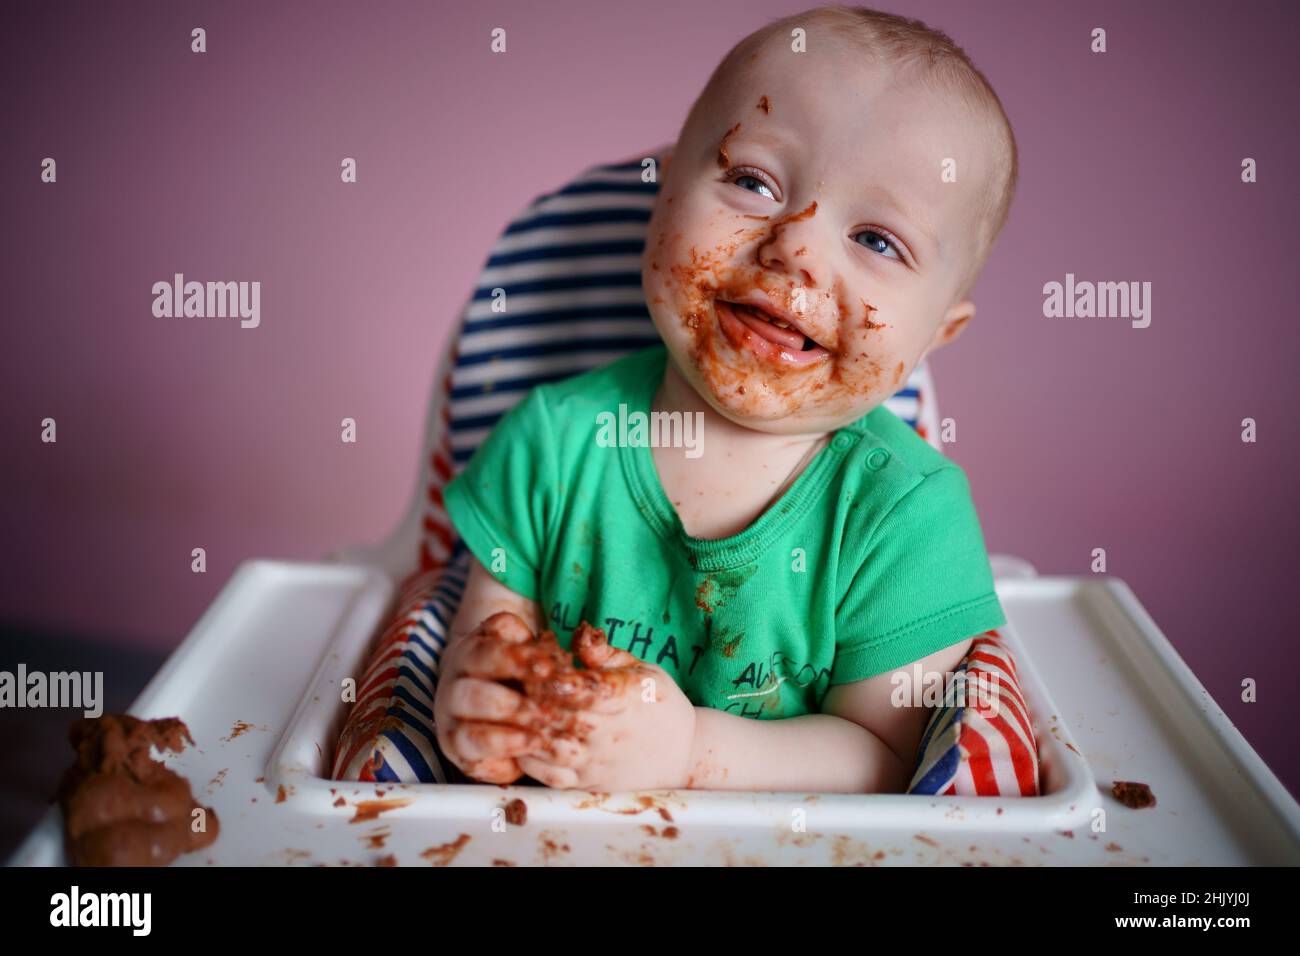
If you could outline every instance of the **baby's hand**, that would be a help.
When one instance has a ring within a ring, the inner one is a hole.
[[[574,654],[587,670],[562,669],[524,679],[528,702],[539,708],[537,728],[543,737],[539,748],[516,755],[517,766],[526,774],[551,787],[614,791],[684,787],[694,740],[695,709],[673,679],[659,667],[609,645],[605,633],[583,621],[575,631],[572,644]]]
[[[582,622],[573,635],[573,652],[587,669],[579,670],[549,630],[535,637],[521,618],[506,611],[488,617],[474,632],[448,646],[444,655],[434,711],[438,742],[446,756],[469,776],[488,783],[509,784],[526,774],[551,787],[613,791],[683,786],[693,743],[695,716],[694,707],[667,673],[625,651],[610,647],[603,631]]]
[[[564,652],[553,641],[548,645],[537,642],[525,622],[515,614],[503,611],[484,620],[474,632],[450,643],[441,659],[440,678],[434,702],[434,720],[438,744],[449,760],[471,777],[488,783],[509,784],[524,774],[514,758],[538,747],[542,741],[539,731],[544,723],[537,707],[520,692],[502,681],[521,687],[525,679],[543,679],[571,667]]]

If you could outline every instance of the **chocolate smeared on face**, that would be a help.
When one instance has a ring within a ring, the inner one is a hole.
[[[792,223],[810,219],[816,215],[818,203],[814,200],[804,209],[798,212],[788,214],[772,223],[769,236],[764,242],[760,244],[756,252],[756,256],[760,264],[764,261],[764,249],[778,241],[780,232],[783,228]]]
[[[727,149],[727,142],[741,127],[741,123],[737,123],[723,135],[718,148],[717,162],[720,168],[725,169],[730,165],[730,158]]]
[[[687,333],[688,377],[698,377],[697,392],[703,386],[722,407],[749,418],[781,418],[786,412],[770,412],[774,397],[787,407],[810,408],[844,402],[846,394],[859,398],[872,392],[881,381],[880,363],[863,349],[842,351],[850,312],[839,280],[829,292],[804,286],[763,264],[763,250],[778,239],[781,229],[795,222],[810,220],[818,212],[815,200],[803,209],[778,219],[769,226],[735,230],[714,249],[689,248],[689,261],[671,264],[669,284],[682,329]],[[746,342],[753,333],[723,322],[718,303],[735,303],[756,293],[801,320],[802,346],[788,345],[792,352],[807,351],[814,345],[822,346],[821,361],[803,364],[765,362],[754,356]],[[877,309],[860,299],[869,332],[886,327],[870,320]],[[755,243],[753,258],[738,251]],[[804,312],[795,307],[796,296],[803,299]],[[670,241],[679,241],[682,233],[675,233]],[[829,382],[839,387],[824,392]],[[668,238],[661,235],[658,243],[661,247]],[[769,217],[745,216],[766,221]]]
[[[885,327],[883,323],[877,323],[872,320],[874,313],[878,311],[875,307],[868,303],[864,300],[860,300],[864,308],[863,327],[870,330],[878,330]]]

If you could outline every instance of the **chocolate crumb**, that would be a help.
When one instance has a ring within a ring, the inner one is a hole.
[[[1126,781],[1113,781],[1112,786],[1112,794],[1120,803],[1132,809],[1142,809],[1154,807],[1157,801],[1149,786],[1143,783]]]
[[[412,801],[411,797],[402,799],[376,800],[362,800],[354,804],[355,812],[349,823],[358,823],[376,819],[380,814],[409,805]]]
[[[510,801],[505,808],[505,817],[508,824],[518,826],[525,825],[527,818],[527,807],[525,802],[521,799],[516,798]]]
[[[456,840],[426,849],[420,855],[434,866],[446,866],[451,863],[471,838],[468,834],[461,833]]]

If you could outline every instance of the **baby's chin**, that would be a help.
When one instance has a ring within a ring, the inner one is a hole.
[[[751,407],[736,408],[717,401],[709,403],[721,414],[737,425],[759,432],[775,435],[800,435],[830,432],[850,424],[867,413],[871,409],[864,409],[859,413],[842,416],[829,416],[813,413],[797,408],[791,409],[778,402],[756,410]]]
[[[764,384],[756,384],[752,378],[742,385],[707,380],[693,364],[688,354],[674,355],[688,384],[714,411],[734,424],[755,431],[777,435],[807,434],[831,431],[851,423],[869,412],[872,406],[848,409],[809,408],[798,400],[785,397]]]

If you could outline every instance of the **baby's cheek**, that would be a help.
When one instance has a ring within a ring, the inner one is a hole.
[[[890,350],[881,348],[879,341],[872,343],[866,337],[854,336],[832,370],[831,379],[841,411],[848,411],[857,406],[868,406],[892,394],[892,383],[901,378],[900,361]]]
[[[664,244],[655,243],[647,248],[642,265],[642,284],[648,307],[657,324],[661,324],[661,319],[676,311],[677,304],[672,281],[671,265],[672,259],[667,251],[666,238]]]
[[[659,296],[662,302],[672,304],[675,281],[674,264],[689,260],[689,254],[683,246],[683,233],[672,228],[672,222],[666,222],[648,238],[646,250],[643,256],[643,284],[648,297]]]

